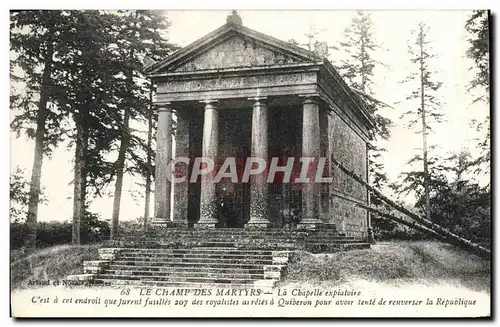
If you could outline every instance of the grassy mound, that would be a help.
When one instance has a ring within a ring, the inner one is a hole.
[[[362,279],[375,282],[404,283],[410,282],[439,283],[443,282],[457,284],[474,290],[490,292],[490,262],[444,243],[427,241],[419,241],[417,242],[381,242],[370,249],[356,250],[327,254],[313,254],[306,252],[298,252],[293,255],[288,270],[287,281],[307,281],[314,284],[324,281],[335,281],[342,282],[355,279]]]
[[[28,280],[52,280],[61,279],[69,275],[82,273],[83,261],[88,260],[94,260],[98,258],[98,251],[99,245],[84,245],[80,246],[66,245],[61,245],[43,249],[27,255],[23,250],[16,250],[11,253],[11,262],[10,266],[11,272],[11,289],[21,288],[26,284]]]

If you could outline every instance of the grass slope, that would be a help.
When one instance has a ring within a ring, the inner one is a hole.
[[[435,284],[446,283],[468,288],[477,291],[490,292],[490,262],[445,243],[426,241],[417,242],[382,242],[369,249],[347,251],[330,254],[313,254],[306,252],[296,252],[292,258],[288,270],[287,282],[299,282],[306,281],[313,284],[328,281],[343,282],[351,280],[360,279],[377,282],[385,282],[394,284],[419,283]]]
[[[459,286],[482,292],[490,292],[490,262],[447,244],[437,242],[422,241],[418,242],[382,242],[369,249],[348,251],[329,254],[315,254],[299,251],[294,253],[289,264],[286,283],[303,282],[314,283],[331,282],[336,284],[351,280],[363,280],[396,284],[401,283],[427,283],[431,284],[442,283],[455,284]],[[62,279],[68,275],[82,273],[82,267],[83,261],[97,259],[99,245],[74,246],[70,245],[63,245],[39,250],[34,253],[27,255],[21,251],[11,252],[11,289],[22,288],[28,280]]]
[[[84,245],[80,246],[68,245],[61,245],[38,250],[31,254],[25,254],[23,250],[12,251],[10,268],[11,270],[11,289],[22,288],[30,280],[54,280],[61,279],[72,274],[78,274],[83,272],[83,261],[88,260],[98,259],[98,249],[101,245]]]

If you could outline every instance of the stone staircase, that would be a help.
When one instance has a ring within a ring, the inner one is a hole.
[[[334,228],[324,228],[313,231],[307,230],[259,229],[208,229],[162,228],[156,227],[146,232],[142,231],[125,232],[118,239],[108,242],[106,247],[99,249],[99,260],[84,262],[84,275],[80,275],[80,279],[92,280],[93,284],[114,285],[139,285],[183,287],[208,287],[212,286],[238,288],[263,288],[274,287],[285,276],[288,261],[294,250],[305,250],[311,252],[331,252],[369,247],[365,240],[346,236],[336,232]]]

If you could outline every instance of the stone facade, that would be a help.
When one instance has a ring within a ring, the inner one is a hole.
[[[266,47],[266,45],[249,37],[233,36],[215,45],[208,50],[198,55],[184,64],[173,69],[174,72],[183,72],[218,69],[225,68],[246,67],[250,67],[272,65],[283,65],[297,63],[301,60],[295,56],[284,52],[274,51]]]
[[[171,189],[164,180],[156,180],[158,193],[155,198],[158,221],[192,227],[271,227],[315,229],[334,224],[338,230],[349,235],[365,237],[368,225],[367,212],[355,205],[368,202],[365,189],[327,161],[322,177],[333,177],[333,183],[286,183],[275,180],[271,183],[266,182],[270,158],[276,157],[315,158],[310,167],[316,167],[320,158],[333,156],[345,166],[366,179],[367,173],[366,145],[368,132],[374,122],[358,99],[341,78],[329,62],[310,52],[236,24],[230,22],[152,67],[150,73],[158,87],[157,101],[163,114],[158,126],[159,142],[169,141],[166,133],[172,128],[164,125],[172,122],[169,115],[173,112],[176,123],[175,137],[176,151],[173,157],[211,156],[220,165],[228,156],[244,161],[249,157],[260,157],[267,160],[267,169],[260,175],[251,177],[248,183],[222,179],[220,183],[212,183],[213,175],[209,173],[194,183],[185,182],[173,185],[173,217],[165,218],[165,211],[171,204],[167,194]],[[157,176],[163,177],[168,174],[166,163],[172,156],[168,146],[159,146],[157,156]],[[191,172],[194,166],[190,163],[176,166],[176,172],[182,174]],[[221,210],[226,218],[221,220]]]

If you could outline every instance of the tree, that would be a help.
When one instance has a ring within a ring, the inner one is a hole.
[[[476,183],[468,179],[467,172],[471,162],[471,158],[469,153],[465,151],[451,154],[446,160],[447,165],[439,165],[437,168],[448,175],[447,182],[442,184],[438,192],[433,192],[430,199],[430,205],[433,221],[447,228],[454,233],[458,234],[473,241],[488,244],[491,238],[491,232],[490,228],[491,224],[491,195],[488,187],[481,187]]]
[[[490,80],[489,57],[489,15],[488,11],[482,10],[476,10],[466,22],[465,28],[469,35],[468,41],[469,47],[466,52],[467,57],[473,60],[474,65],[470,68],[476,72],[469,84],[468,92],[478,91],[479,95],[475,97],[473,102],[484,102],[489,103]],[[482,121],[474,120],[472,123],[478,132],[483,132],[484,136],[478,141],[478,147],[481,151],[480,155],[470,164],[475,169],[476,173],[482,171],[490,172],[489,165],[491,160],[490,139],[491,135],[490,130],[490,117],[488,116]]]
[[[72,243],[80,244],[81,230],[81,220],[91,216],[87,212],[87,200],[89,194],[100,195],[101,189],[112,180],[113,174],[110,163],[104,157],[110,152],[119,133],[115,123],[118,119],[116,109],[120,101],[117,95],[124,84],[117,82],[117,77],[121,67],[121,63],[112,46],[114,40],[112,35],[114,18],[111,14],[95,10],[87,11],[64,11],[68,23],[67,30],[64,40],[64,52],[60,52],[59,59],[55,64],[57,74],[56,79],[54,98],[58,106],[65,116],[72,118],[72,127],[67,131],[75,148],[73,207],[73,230]]]
[[[419,100],[419,105],[416,111],[412,110],[405,112],[402,116],[411,116],[409,126],[413,127],[419,122],[421,126],[420,132],[422,135],[422,156],[417,155],[410,160],[408,164],[423,162],[423,171],[417,171],[402,173],[406,176],[403,181],[407,186],[415,190],[419,182],[422,180],[425,203],[425,209],[426,219],[430,220],[430,200],[431,184],[440,180],[433,180],[433,175],[429,167],[431,162],[429,158],[428,134],[432,131],[433,123],[441,122],[443,115],[440,111],[441,104],[436,95],[442,83],[433,81],[433,76],[434,72],[430,69],[430,60],[435,57],[431,52],[428,38],[429,28],[423,23],[419,23],[416,30],[411,31],[415,38],[408,47],[411,62],[414,66],[414,70],[407,78],[405,82],[410,83],[413,81],[417,82],[416,87],[406,99],[410,104],[415,100]]]
[[[13,11],[10,16],[11,48],[14,57],[11,61],[11,78],[14,83],[21,83],[23,87],[20,93],[11,95],[11,107],[15,112],[15,116],[11,124],[11,128],[19,133],[23,129],[30,138],[34,138],[35,146],[28,203],[27,223],[31,234],[28,246],[35,247],[38,206],[40,201],[42,166],[44,154],[50,154],[51,148],[55,146],[62,136],[60,129],[60,113],[52,104],[52,97],[54,77],[54,65],[57,55],[62,49],[61,45],[67,25],[67,21],[61,11]]]
[[[20,222],[27,219],[27,209],[29,204],[30,198],[30,182],[26,179],[24,170],[18,167],[17,166],[15,171],[11,172],[10,179],[10,220],[16,222]],[[43,195],[43,191],[41,191],[39,198],[39,203],[42,203],[46,201],[46,199]]]
[[[489,97],[490,74],[489,65],[489,15],[487,10],[475,10],[469,19],[466,21],[465,28],[470,35],[468,39],[469,47],[465,55],[474,61],[475,76],[470,82],[470,86],[469,90],[476,88],[483,89],[484,93],[485,94],[475,99],[475,101],[484,100],[484,97]]]
[[[146,185],[149,189],[146,193],[146,202],[149,201],[152,156],[151,143],[152,114],[151,110],[152,94],[152,85],[146,80],[143,62],[145,58],[156,58],[164,56],[172,50],[173,46],[166,41],[165,36],[169,23],[161,12],[146,10],[124,11],[116,15],[118,20],[116,37],[122,57],[126,64],[122,73],[125,77],[125,87],[122,95],[123,101],[121,108],[123,112],[120,124],[121,133],[118,157],[115,163],[116,178],[111,229],[111,238],[117,237],[118,225],[124,172],[126,171],[126,164],[127,154],[136,168],[130,167],[129,172],[133,173],[137,172],[146,177]],[[148,126],[148,140],[146,145],[141,138],[133,135],[130,126],[130,119],[136,120],[140,117],[146,118]],[[139,156],[136,151],[137,147],[142,148],[146,153],[146,158]]]
[[[381,50],[381,46],[378,44],[374,34],[374,28],[371,14],[358,10],[345,30],[343,37],[344,41],[340,43],[341,49],[346,55],[345,59],[341,60],[338,68],[341,75],[352,89],[363,99],[365,104],[369,111],[373,114],[375,122],[375,128],[370,131],[370,142],[368,143],[369,163],[369,171],[370,181],[373,186],[380,189],[387,183],[387,176],[383,165],[380,161],[382,154],[385,150],[380,144],[381,139],[388,139],[390,135],[391,120],[386,117],[381,113],[388,105],[376,99],[373,93],[374,79],[374,71],[377,65],[382,66],[384,65],[375,59],[376,51]],[[375,196],[371,199],[375,204],[379,203]]]

